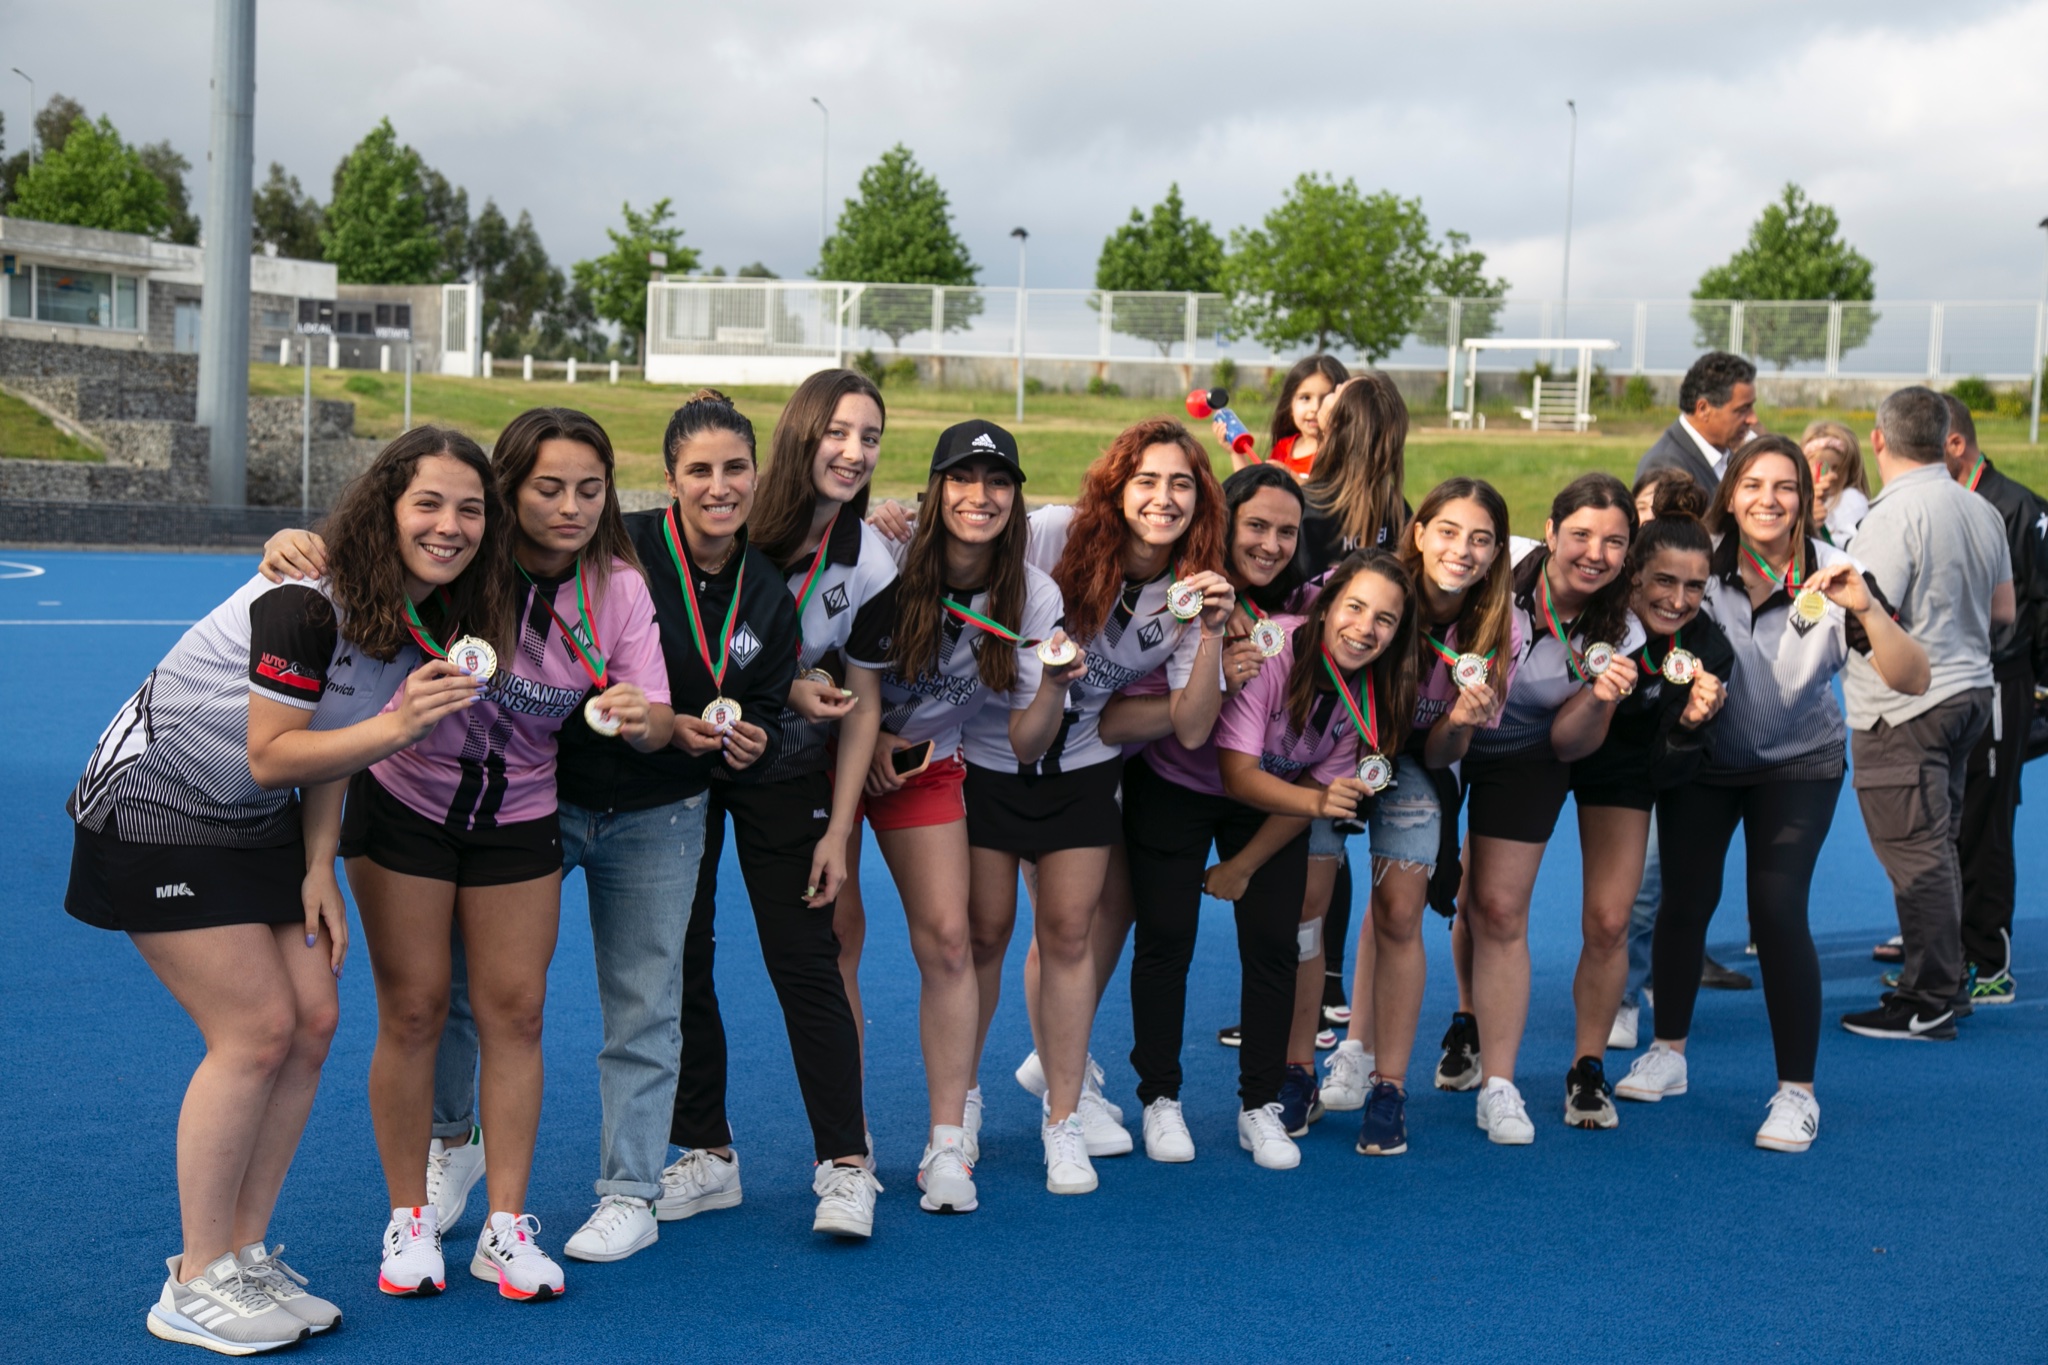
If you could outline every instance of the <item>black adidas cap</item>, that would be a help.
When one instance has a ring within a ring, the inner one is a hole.
[[[931,464],[931,473],[936,474],[959,464],[978,458],[988,459],[1006,468],[1020,484],[1025,480],[1015,439],[1007,430],[987,420],[973,419],[948,428],[938,437]]]

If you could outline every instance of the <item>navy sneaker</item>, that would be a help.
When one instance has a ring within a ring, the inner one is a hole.
[[[1373,1083],[1365,1104],[1363,1121],[1355,1149],[1362,1156],[1390,1156],[1404,1153],[1407,1148],[1405,1124],[1405,1092],[1402,1087],[1390,1081],[1376,1079]]]
[[[1279,1095],[1282,1121],[1290,1138],[1305,1136],[1310,1125],[1324,1117],[1324,1108],[1320,1102],[1313,1068],[1299,1064],[1288,1064],[1286,1076]]]

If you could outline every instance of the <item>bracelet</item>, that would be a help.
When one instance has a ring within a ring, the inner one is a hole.
[[[1214,635],[1210,635],[1206,633],[1202,633],[1199,638],[1200,642],[1223,641],[1229,639],[1227,630]]]

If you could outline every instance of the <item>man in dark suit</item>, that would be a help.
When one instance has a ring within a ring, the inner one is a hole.
[[[1637,471],[1638,480],[1653,470],[1678,469],[1688,473],[1711,495],[1717,486],[1731,450],[1741,443],[1754,419],[1756,367],[1741,356],[1715,350],[1699,357],[1685,375],[1679,394],[1680,415],[1643,456]]]

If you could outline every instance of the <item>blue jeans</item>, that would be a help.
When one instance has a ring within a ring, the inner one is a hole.
[[[565,874],[580,865],[585,874],[604,1034],[598,1065],[602,1119],[598,1195],[659,1198],[680,1057],[683,948],[704,847],[706,795],[701,795],[646,810],[602,814],[564,803],[559,809]],[[475,1111],[476,1037],[458,934],[448,1016],[437,1058],[433,1132],[444,1139],[468,1133]]]
[[[1631,910],[1627,940],[1628,974],[1623,1005],[1640,1006],[1642,988],[1648,983],[1651,970],[1651,948],[1662,890],[1661,863],[1656,825],[1653,819],[1649,832],[1642,884]]]

